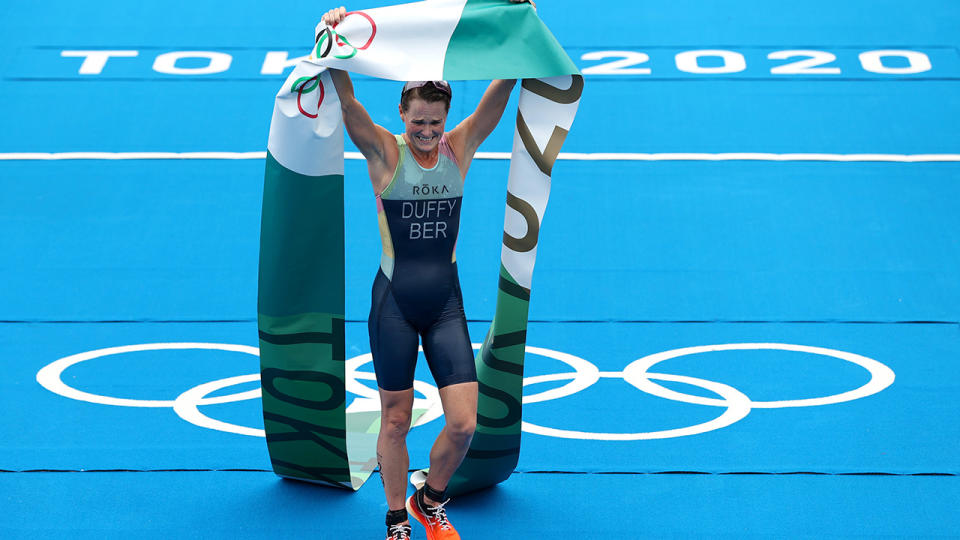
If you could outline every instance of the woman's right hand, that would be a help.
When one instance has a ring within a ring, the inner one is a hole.
[[[344,18],[347,13],[345,7],[341,7],[332,9],[323,15],[322,22],[332,27],[340,23]]]

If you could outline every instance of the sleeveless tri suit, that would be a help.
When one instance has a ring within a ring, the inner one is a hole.
[[[466,325],[455,255],[464,182],[455,156],[451,150],[444,134],[440,139],[438,162],[432,169],[424,169],[416,161],[402,136],[396,136],[399,152],[398,163],[391,182],[377,197],[378,218],[382,242],[381,265],[374,282],[368,328],[371,348],[378,386],[390,392],[412,388],[420,336],[427,361],[438,388],[477,380],[472,348]]]

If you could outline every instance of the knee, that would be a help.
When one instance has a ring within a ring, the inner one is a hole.
[[[468,445],[473,437],[476,427],[476,417],[472,416],[473,417],[448,419],[446,426],[449,437],[459,444],[464,445]]]
[[[404,439],[409,431],[411,422],[411,411],[393,411],[389,410],[382,413],[380,430],[382,434],[392,439]]]

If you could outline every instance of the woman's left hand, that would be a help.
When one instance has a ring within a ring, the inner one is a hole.
[[[322,22],[330,26],[335,26],[341,22],[344,18],[346,14],[346,8],[341,6],[341,7],[332,9],[330,10],[322,16]]]

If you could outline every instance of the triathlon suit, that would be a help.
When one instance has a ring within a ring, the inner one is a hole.
[[[399,152],[399,160],[391,182],[377,197],[378,218],[382,242],[381,264],[373,285],[371,309],[368,324],[371,348],[378,386],[389,391],[412,389],[418,352],[418,341],[421,336],[425,356],[438,388],[458,383],[477,381],[476,370],[464,313],[455,254],[464,181],[460,173],[457,159],[451,150],[444,134],[440,139],[438,162],[432,169],[425,169],[418,164],[402,136],[396,135]]]

